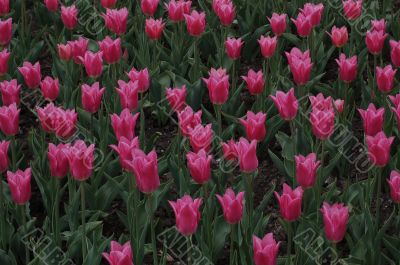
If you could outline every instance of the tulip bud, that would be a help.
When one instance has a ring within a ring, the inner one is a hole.
[[[10,11],[10,0],[0,0],[0,16],[2,16],[7,15]]]
[[[59,81],[58,79],[54,79],[51,77],[47,76],[41,81],[40,86],[42,94],[44,98],[50,101],[55,101],[59,94]]]
[[[216,195],[218,200],[223,208],[224,218],[229,224],[234,224],[239,223],[242,218],[243,212],[243,204],[244,192],[239,192],[236,196],[234,192],[231,188],[228,188],[223,196],[217,195]]]
[[[288,60],[290,70],[293,76],[295,83],[300,86],[305,84],[309,81],[312,67],[313,65],[311,62],[310,54],[309,50],[308,50],[303,53],[297,48],[293,48],[290,52],[291,53],[286,52],[286,56]]]
[[[103,61],[102,57],[104,53],[100,52],[94,53],[90,51],[87,51],[82,59],[86,72],[88,76],[96,79],[98,77],[102,74],[103,66],[102,67]]]
[[[274,192],[275,195],[279,203],[281,216],[285,221],[291,222],[295,221],[300,217],[301,213],[301,207],[303,194],[303,190],[301,187],[297,187],[297,188],[292,190],[292,188],[286,184],[284,182],[283,186],[283,190],[282,195],[280,195],[276,192]]]
[[[184,20],[184,14],[189,14],[192,2],[190,1],[181,0],[175,1],[177,0],[172,0],[167,3],[165,3],[165,5],[168,11],[168,17],[171,21],[175,22],[179,22]]]
[[[219,17],[220,21],[223,26],[229,26],[233,23],[234,17],[235,19],[236,10],[232,2],[228,1],[230,2],[220,4],[217,12],[217,16]]]
[[[139,141],[138,137],[136,137],[131,140],[128,139],[122,136],[118,142],[118,146],[114,145],[110,145],[110,147],[118,153],[121,166],[124,170],[129,170],[129,164],[126,162],[133,160],[132,154],[134,149],[138,149],[139,147]]]
[[[4,21],[0,19],[0,46],[7,46],[11,40],[12,36],[12,18],[9,18],[5,20]]]
[[[301,12],[304,16],[309,17],[312,27],[315,27],[319,25],[321,20],[324,9],[324,5],[322,3],[314,5],[315,4],[310,3],[306,3],[303,8],[304,9],[300,9]]]
[[[96,113],[99,109],[101,105],[101,103],[102,97],[105,91],[105,87],[100,89],[99,82],[96,82],[92,85],[83,84],[81,88],[82,92],[82,105],[84,109],[88,112],[92,113]]]
[[[273,13],[271,18],[267,18],[271,25],[272,32],[277,36],[279,36],[286,32],[286,21],[287,15],[285,14],[281,14]]]
[[[272,37],[266,36],[268,37],[261,36],[258,42],[260,46],[262,56],[265,58],[271,58],[274,54],[276,49],[277,43],[277,38],[276,36],[271,38]]]
[[[167,88],[166,93],[166,97],[169,103],[169,104],[174,111],[178,112],[182,111],[185,107],[186,101],[186,87],[184,84],[181,88],[177,87],[178,88]]]
[[[384,46],[384,42],[387,36],[388,35],[383,32],[385,31],[380,31],[372,30],[374,31],[369,31],[367,32],[365,41],[368,49],[370,53],[376,55],[382,52],[383,46]]]
[[[348,39],[348,32],[346,27],[344,26],[340,28],[338,28],[335,26],[334,25],[330,33],[327,34],[331,37],[332,44],[337,47],[339,48],[344,46],[347,43]]]
[[[0,141],[0,174],[4,172],[8,169],[9,163],[8,151],[10,143],[10,141]]]
[[[202,111],[200,110],[197,112],[195,114],[190,106],[186,106],[182,111],[178,112],[178,115],[179,125],[182,135],[188,137],[190,136],[193,130],[197,125],[201,125],[201,121]]]
[[[247,120],[241,119],[239,119],[242,125],[245,127],[247,139],[252,140],[261,141],[265,138],[266,132],[265,124],[266,118],[266,114],[262,112],[259,112],[256,114],[251,111],[248,111],[246,116]]]
[[[328,240],[336,243],[341,241],[344,237],[346,232],[346,228],[348,221],[349,215],[348,211],[348,207],[343,204],[336,203],[330,206],[327,202],[324,202],[321,211],[323,215],[323,219],[325,234]]]
[[[148,37],[153,40],[157,40],[160,39],[165,26],[165,23],[162,22],[162,18],[158,19],[148,18],[145,22],[145,31]]]
[[[145,68],[139,71],[134,68],[132,68],[128,74],[129,79],[133,82],[137,81],[138,83],[138,89],[140,93],[146,92],[149,89],[150,85],[150,78],[149,73],[147,68]]]
[[[213,138],[212,124],[209,124],[205,126],[200,125],[199,123],[191,132],[189,138],[192,149],[196,152],[200,151],[200,149],[203,149],[208,152],[210,150]]]
[[[336,110],[340,115],[344,110],[344,105],[345,101],[340,99],[338,99],[333,102]]]
[[[368,154],[370,162],[377,167],[385,167],[389,161],[390,159],[390,149],[392,144],[394,140],[394,137],[389,137],[388,139],[383,131],[382,131],[373,136],[367,136],[366,139],[367,144],[368,148]]]
[[[194,37],[198,37],[199,36],[204,32],[206,24],[205,18],[205,14],[204,12],[200,12],[200,13],[195,10],[193,10],[190,15],[186,14],[184,15],[186,23],[188,34]]]
[[[74,179],[78,181],[84,181],[90,177],[92,173],[94,166],[93,167],[94,159],[94,151],[95,145],[91,144],[90,146],[86,146],[83,140],[77,140],[69,149],[68,156],[71,174]]]
[[[259,95],[263,93],[265,83],[263,73],[261,70],[257,72],[253,71],[255,70],[250,69],[248,72],[247,76],[242,76],[242,79],[246,82],[247,86],[248,89],[251,95]]]
[[[104,58],[107,63],[107,64],[111,64],[115,63],[119,61],[122,55],[121,44],[121,39],[119,38],[112,40],[108,35],[104,40],[99,42],[100,50],[103,54]]]
[[[222,147],[224,158],[227,160],[235,160],[238,158],[238,154],[236,150],[236,143],[232,140],[230,140],[226,143],[222,143]]]
[[[364,131],[366,135],[371,136],[375,136],[378,132],[382,131],[384,118],[385,109],[383,107],[378,109],[376,109],[375,105],[372,103],[370,103],[367,110],[359,109],[358,110],[362,118],[364,127]]]
[[[10,54],[7,50],[7,49],[2,50],[4,51],[0,51],[0,77],[1,77],[6,74],[7,74],[8,70],[8,63],[10,55]]]
[[[73,5],[68,7],[62,6],[61,9],[61,18],[64,25],[68,30],[72,30],[77,26],[77,22],[78,10],[75,5]]]
[[[100,2],[103,8],[108,9],[110,9],[114,7],[117,1],[118,0],[100,0]]]
[[[199,184],[203,184],[205,183],[210,179],[211,175],[211,165],[212,157],[211,155],[207,155],[206,151],[203,149],[199,149],[201,150],[196,153],[192,152],[189,152],[186,156],[187,160],[187,164],[190,174],[195,182]]]
[[[18,109],[16,104],[14,103],[8,106],[4,106],[0,107],[0,130],[7,136],[15,135],[19,133],[19,119],[20,109]]]
[[[312,125],[312,131],[315,137],[320,140],[325,140],[329,138],[333,133],[334,129],[335,114],[333,109],[329,109],[325,110],[316,110],[310,113],[310,121]]]
[[[277,108],[282,119],[289,121],[294,119],[296,117],[298,109],[298,102],[295,96],[294,92],[294,88],[291,88],[286,94],[282,91],[277,91],[276,95],[271,97],[276,107]]]
[[[141,0],[141,8],[143,13],[148,16],[153,16],[154,14],[157,10],[158,4],[159,4],[159,0]]]
[[[393,170],[390,175],[390,179],[386,181],[389,183],[391,197],[394,202],[398,204],[400,203],[400,173],[394,170]]]
[[[41,63],[37,62],[33,65],[29,62],[24,62],[22,67],[18,67],[18,69],[22,75],[27,86],[31,89],[35,88],[40,85],[41,77],[41,69],[40,64]]]
[[[343,5],[344,13],[348,20],[355,20],[359,17],[360,17],[362,10],[362,6],[363,0],[344,0],[342,1]]]
[[[380,19],[382,20],[371,20],[371,30],[380,31],[386,32],[386,23],[385,19]]]
[[[58,44],[57,46],[58,50],[58,54],[60,59],[65,61],[69,61],[72,57],[72,50],[70,45],[69,44],[63,45],[65,44]]]
[[[48,153],[48,160],[49,160],[51,176],[58,178],[62,178],[66,176],[68,174],[69,168],[69,159],[68,161],[69,153],[69,148],[70,148],[69,144],[62,144],[62,143],[58,145],[57,146],[51,143],[49,144]]]
[[[318,96],[309,96],[312,108],[312,111],[316,111],[318,110],[322,111],[327,110],[332,110],[333,108],[333,102],[332,97],[329,96],[325,98],[323,94],[321,93],[320,93],[316,95]]]
[[[173,208],[176,220],[176,225],[177,229],[181,234],[185,236],[189,236],[195,233],[201,216],[199,209],[202,202],[202,198],[198,198],[194,200],[188,195],[186,195],[175,202],[173,201],[169,201],[170,206]]]
[[[258,167],[258,161],[256,152],[257,142],[258,141],[253,140],[249,143],[247,139],[241,137],[239,141],[235,145],[235,150],[237,154],[239,162],[240,170],[243,172],[250,173],[256,171]]]
[[[213,68],[209,71],[209,79],[203,78],[203,80],[206,84],[209,92],[209,96],[212,103],[216,105],[220,105],[224,104],[227,100],[229,95],[229,75],[227,74],[225,69],[221,68],[217,69],[217,70]]]
[[[391,60],[394,66],[399,67],[400,67],[400,41],[397,42],[393,40],[390,40],[389,42],[391,49],[391,54],[390,52],[391,58]]]
[[[19,205],[23,205],[28,202],[31,197],[31,168],[28,168],[24,170],[26,171],[18,170],[14,173],[9,171],[7,171],[7,181],[9,186],[12,199],[15,203]]]
[[[339,76],[342,81],[346,83],[350,83],[356,79],[357,77],[357,56],[354,56],[350,58],[346,58],[346,54],[341,54],[338,60],[337,58],[336,61],[339,67]]]
[[[396,108],[392,108],[392,110],[396,117],[397,123],[399,130],[400,132],[400,104],[398,104]]]
[[[278,244],[275,240],[272,233],[270,233],[265,235],[263,239],[258,238],[257,236],[253,236],[253,256],[255,265],[276,265],[277,263],[277,256],[278,256],[280,241]]]
[[[292,21],[295,25],[297,29],[297,32],[300,37],[308,37],[310,34],[313,28],[313,26],[311,22],[311,18],[309,16],[305,16],[303,13],[299,13],[297,17],[297,19],[291,19]]]
[[[240,57],[242,47],[244,43],[241,38],[236,39],[234,38],[228,38],[225,42],[226,54],[227,52],[228,57],[232,59],[233,60],[239,59]]]
[[[138,81],[133,82],[131,80],[127,83],[122,80],[118,80],[118,82],[119,88],[115,88],[120,97],[120,101],[122,109],[126,108],[132,111],[136,109],[138,105]]]
[[[111,241],[111,248],[110,253],[102,252],[102,256],[108,261],[109,265],[133,265],[133,260],[132,262],[133,257],[131,247],[130,241],[126,242],[124,245],[120,245],[119,243],[115,241]]]
[[[44,0],[44,3],[49,12],[54,12],[58,10],[58,4],[59,6],[58,0]]]
[[[129,109],[124,109],[119,116],[116,114],[112,114],[111,119],[111,123],[114,130],[114,132],[118,141],[123,137],[128,138],[126,139],[131,140],[135,137],[135,133],[134,131],[136,126],[136,122],[139,115],[139,113],[132,115]]]
[[[20,103],[20,95],[21,85],[18,85],[17,81],[18,80],[14,79],[10,81],[6,80],[0,83],[0,89],[2,96],[2,104],[8,106],[14,104],[19,105]]]
[[[394,80],[397,70],[398,69],[394,70],[393,69],[391,65],[388,65],[383,68],[377,66],[376,69],[376,80],[378,89],[383,93],[386,93],[390,92],[393,88],[394,84]]]
[[[299,185],[304,189],[310,188],[314,186],[316,179],[317,171],[320,165],[320,161],[315,160],[317,157],[315,153],[311,153],[306,156],[300,155],[295,156],[296,170],[296,180]]]
[[[112,32],[118,35],[122,35],[126,33],[127,24],[128,18],[129,13],[127,8],[123,7],[125,8],[119,9],[108,9],[106,10],[106,14],[102,14],[105,21],[105,26]]]
[[[67,45],[68,45],[71,47],[71,51],[72,57],[75,63],[78,64],[83,64],[83,60],[82,60],[88,48],[89,40],[85,38],[80,37],[78,40],[73,41],[69,41]]]

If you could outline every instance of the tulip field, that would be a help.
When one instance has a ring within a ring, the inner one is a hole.
[[[400,265],[400,83],[400,2],[394,0],[23,0],[0,0],[0,265],[215,265],[312,265],[333,264],[364,265]]]

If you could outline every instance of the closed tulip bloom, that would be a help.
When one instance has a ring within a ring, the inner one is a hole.
[[[122,55],[121,44],[121,40],[122,39],[118,38],[114,40],[107,36],[104,40],[99,42],[99,46],[105,60],[107,64],[111,64],[115,63],[119,61]]]
[[[392,110],[396,117],[397,123],[399,129],[400,131],[400,104],[396,107],[392,107]]]
[[[400,203],[400,173],[394,170],[393,170],[390,175],[390,179],[388,180],[387,181],[389,185],[390,189],[390,194],[393,201],[398,204]]]
[[[344,26],[340,28],[338,28],[335,26],[333,26],[333,27],[330,34],[329,32],[328,34],[330,37],[333,45],[339,48],[344,46],[347,43],[348,39],[348,32],[346,27]]]
[[[232,2],[229,2],[225,3],[221,3],[218,9],[217,17],[218,16],[220,20],[220,21],[223,26],[227,26],[231,25],[234,19],[236,14],[236,10]]]
[[[82,59],[86,72],[89,77],[95,78],[99,77],[102,73],[103,67],[103,61],[102,56],[103,58],[103,53],[101,52],[94,53],[90,51],[87,51]]]
[[[28,88],[32,89],[38,87],[40,83],[41,79],[41,69],[40,64],[41,63],[37,62],[33,65],[29,62],[24,62],[22,67],[18,67],[19,72],[21,73]]]
[[[64,110],[60,109],[59,114],[56,120],[55,121],[55,132],[56,136],[61,137],[59,138],[67,139],[73,135],[75,133],[76,129],[77,118],[77,114],[74,109],[70,109]]]
[[[57,45],[58,53],[60,59],[65,61],[69,61],[72,57],[72,50],[71,46],[67,43],[68,44],[59,44]]]
[[[335,108],[339,114],[343,112],[344,110],[344,105],[345,101],[340,99],[338,99],[333,102],[335,107]]]
[[[52,103],[48,103],[44,108],[38,107],[36,108],[37,114],[43,130],[49,133],[54,132],[55,128],[54,122],[54,118],[58,116],[59,109],[51,102]]]
[[[123,245],[122,245],[115,241],[111,241],[111,246],[110,253],[103,252],[102,255],[107,261],[110,265],[133,265],[133,260],[132,262],[133,257],[132,252],[130,241],[127,242]]]
[[[238,39],[228,37],[228,38],[225,42],[226,54],[227,52],[228,57],[232,59],[233,60],[239,59],[240,57],[242,47],[244,43],[241,38],[236,38]]]
[[[219,9],[222,4],[226,4],[230,2],[232,0],[212,0],[212,7],[213,11],[217,14],[219,13]]]
[[[322,3],[314,5],[315,4],[310,3],[306,3],[302,9],[300,9],[301,13],[305,16],[310,18],[311,23],[312,27],[315,27],[319,25],[323,14],[324,9],[324,5]]]
[[[105,91],[105,88],[100,88],[99,82],[96,82],[92,85],[83,84],[81,88],[82,90],[82,105],[84,109],[88,112],[92,113],[96,113],[99,109],[101,105],[102,97]]]
[[[386,32],[386,23],[385,19],[380,19],[382,20],[371,20],[371,30],[380,31]]]
[[[312,131],[315,137],[320,140],[325,140],[329,138],[333,133],[334,129],[335,115],[333,108],[329,110],[319,110],[313,111],[310,115],[310,121],[312,125]]]
[[[243,172],[250,173],[256,171],[258,167],[258,160],[256,150],[257,145],[257,141],[253,139],[250,143],[246,138],[241,137],[239,141],[235,145],[236,152],[238,156],[239,163],[240,169]]]
[[[283,185],[283,190],[282,195],[280,195],[276,192],[274,192],[275,195],[279,203],[281,216],[285,221],[292,222],[297,220],[300,216],[302,211],[301,207],[303,194],[303,190],[302,187],[296,187],[298,188],[292,190],[292,188],[285,183]]]
[[[227,160],[235,160],[238,158],[238,154],[236,148],[236,143],[231,139],[225,143],[223,142],[221,143],[224,157]]]
[[[59,81],[58,79],[54,79],[51,77],[47,76],[41,81],[40,86],[42,94],[44,98],[50,101],[53,101],[58,97],[59,93]]]
[[[311,103],[312,109],[312,111],[321,110],[332,110],[333,108],[333,102],[332,97],[329,96],[325,98],[323,94],[322,93],[318,93],[317,96],[309,96],[309,99]]]
[[[195,233],[197,229],[201,216],[199,209],[202,203],[202,199],[198,198],[194,200],[188,195],[186,195],[176,201],[169,201],[170,206],[172,207],[175,215],[176,221],[176,228],[181,234],[185,236],[189,236]]]
[[[367,136],[366,141],[367,142],[369,159],[373,165],[377,166],[378,167],[382,167],[386,166],[390,159],[390,149],[392,144],[394,140],[394,137],[386,137],[385,133],[382,131],[373,136]]]
[[[270,36],[265,37],[263,36],[262,35],[258,41],[261,51],[262,56],[265,58],[271,58],[274,54],[276,49],[277,43],[277,38],[276,36],[271,38]]]
[[[15,103],[17,105],[21,104],[20,103],[20,93],[21,85],[18,85],[17,81],[18,80],[14,79],[10,81],[6,80],[0,83],[0,89],[2,96],[2,104],[8,106]]]
[[[8,169],[9,163],[8,151],[10,143],[10,141],[0,141],[0,174],[4,172]]]
[[[378,109],[377,110],[375,106],[372,102],[366,110],[360,109],[358,109],[363,121],[364,130],[365,134],[371,136],[375,136],[378,132],[382,131],[384,119],[385,110],[383,107]]]
[[[202,111],[200,110],[196,112],[194,112],[190,106],[186,106],[182,111],[178,112],[178,117],[179,125],[181,132],[183,136],[188,137],[190,136],[193,130],[197,125],[201,125],[202,120],[201,122]]]
[[[110,145],[111,148],[118,153],[121,166],[123,169],[128,171],[130,168],[128,162],[129,161],[133,160],[133,156],[131,155],[135,154],[132,151],[139,148],[139,141],[138,137],[136,137],[131,140],[128,139],[122,136],[118,142],[118,145]]]
[[[317,161],[317,157],[315,153],[311,153],[306,156],[300,155],[295,156],[296,170],[296,180],[299,185],[304,189],[310,188],[313,187],[316,181],[317,171],[320,165],[320,161]]]
[[[295,82],[298,85],[304,85],[309,81],[313,64],[309,55],[309,50],[303,53],[297,48],[293,48],[290,53],[286,52],[286,56],[288,60],[289,66]]]
[[[28,202],[31,197],[31,168],[28,168],[23,171],[22,170],[18,170],[14,173],[10,171],[7,171],[7,181],[9,186],[12,199],[15,203],[19,205],[23,205]]]
[[[68,144],[62,144],[62,143],[58,145],[57,146],[51,143],[50,142],[48,149],[48,159],[50,167],[51,176],[58,178],[62,178],[66,176],[68,174],[69,168],[69,151],[70,145]]]
[[[169,104],[174,111],[178,112],[182,111],[185,107],[186,103],[186,86],[184,85],[181,87],[171,88],[167,88],[166,91],[166,97],[169,103]]]
[[[0,0],[0,16],[2,16],[7,15],[10,11],[10,0]]]
[[[15,135],[19,133],[19,119],[20,109],[18,109],[16,104],[14,103],[8,106],[4,106],[0,107],[0,131],[7,136]]]
[[[171,21],[175,22],[179,22],[184,20],[184,14],[188,14],[191,6],[192,1],[177,0],[179,1],[173,0],[172,0],[167,3],[165,3],[168,13],[168,17]]]
[[[138,112],[134,115],[131,113],[129,109],[124,109],[119,116],[116,114],[112,114],[111,119],[111,124],[114,130],[114,132],[118,141],[123,137],[127,138],[128,140],[132,140],[135,136],[135,132],[136,122],[138,118],[139,114]]]
[[[94,157],[94,149],[96,145],[92,144],[88,147],[83,140],[77,140],[69,149],[68,155],[71,175],[75,180],[80,181],[84,181],[90,177],[92,173],[93,169]]]
[[[234,192],[231,188],[228,188],[223,196],[217,194],[216,196],[222,207],[224,215],[224,219],[230,224],[235,224],[239,223],[242,218],[243,212],[243,204],[244,192],[239,192],[236,196]]]
[[[145,22],[145,31],[148,37],[153,40],[157,40],[160,39],[165,26],[165,23],[163,23],[162,18],[158,19],[148,18]]]
[[[157,9],[159,2],[159,0],[141,0],[141,8],[143,13],[148,16],[153,16]]]
[[[348,20],[355,20],[359,17],[360,17],[362,10],[362,6],[363,0],[342,0],[343,5],[344,13]]]
[[[68,44],[71,48],[71,52],[72,56],[73,59],[76,64],[83,64],[83,59],[86,53],[88,48],[89,40],[85,38],[81,37],[77,40],[73,41],[69,41]]]
[[[44,3],[49,12],[54,12],[58,10],[58,4],[59,6],[58,0],[44,0]]]
[[[211,165],[212,157],[211,155],[207,155],[206,151],[203,149],[201,149],[197,152],[189,152],[186,156],[187,160],[187,164],[190,174],[195,182],[199,184],[202,184],[207,183],[211,176]]]
[[[299,13],[297,17],[297,19],[291,19],[292,21],[295,25],[297,29],[297,32],[300,37],[308,37],[311,32],[313,28],[311,20],[312,19],[308,16],[303,15],[305,14]]]
[[[4,51],[0,51],[0,77],[4,75],[8,72],[8,63],[10,55],[10,54],[7,50],[7,49],[2,50]]]
[[[220,105],[224,104],[227,100],[229,95],[229,77],[225,69],[221,68],[217,69],[212,68],[209,72],[209,79],[203,78],[203,80],[206,84],[209,92],[209,96],[212,103],[216,105]]]
[[[138,89],[140,93],[142,93],[148,90],[150,86],[150,77],[148,69],[146,68],[139,70],[134,69],[136,68],[132,68],[128,74],[129,79],[133,82],[137,81],[138,83]]]
[[[188,33],[192,36],[194,37],[198,37],[199,36],[204,32],[206,24],[205,16],[205,12],[200,12],[200,13],[195,10],[193,10],[190,15],[188,14],[184,14],[185,19]]]
[[[252,140],[261,141],[265,138],[266,132],[265,124],[266,118],[266,114],[262,112],[259,112],[256,114],[251,111],[248,111],[246,116],[246,120],[241,118],[239,119],[240,123],[245,127],[247,139]]]
[[[390,56],[391,54],[391,60],[394,66],[399,67],[400,67],[400,41],[397,42],[393,40],[390,40],[389,42],[391,49]]]
[[[248,89],[251,95],[257,95],[262,94],[262,93],[264,89],[264,85],[265,83],[263,73],[261,70],[257,72],[253,71],[255,70],[250,69],[248,72],[247,76],[242,76],[242,79],[246,82],[247,86]]]
[[[384,45],[384,42],[387,36],[387,34],[383,32],[385,31],[379,31],[373,30],[367,32],[365,41],[369,52],[375,55],[379,54],[382,50]]]
[[[64,25],[68,30],[72,30],[77,26],[78,18],[78,10],[75,5],[73,5],[68,7],[62,6],[61,9],[61,18]]]
[[[129,12],[128,11],[125,7],[121,9],[108,9],[106,10],[106,14],[103,14],[103,19],[104,17],[106,27],[112,32],[118,35],[122,35],[126,33],[127,24]]]
[[[103,8],[107,9],[112,8],[114,7],[117,1],[118,0],[100,0],[100,2]]]
[[[0,46],[7,46],[11,40],[12,36],[12,18],[9,18],[5,20],[1,20],[0,18]]]
[[[294,88],[291,88],[286,94],[282,91],[277,91],[275,96],[271,95],[271,99],[272,99],[276,107],[277,108],[282,119],[289,121],[294,119],[296,117],[298,109],[298,102],[295,96],[294,92]]]
[[[400,104],[400,93],[393,96],[391,95],[389,95],[389,98],[395,107],[396,109]]]
[[[263,239],[258,238],[257,236],[253,236],[253,256],[255,265],[276,265],[277,263],[277,256],[278,256],[280,241],[278,244],[275,240],[272,233],[269,233],[265,235]]]
[[[383,68],[377,66],[376,69],[376,80],[378,89],[383,93],[386,93],[390,92],[393,88],[394,84],[394,80],[397,70],[398,69],[394,70],[393,69],[391,65],[388,65]]]
[[[273,13],[271,17],[271,18],[266,17],[270,23],[272,31],[276,36],[279,36],[286,32],[286,21],[287,15],[285,14],[281,14]]]
[[[346,83],[350,83],[356,79],[357,77],[357,56],[354,56],[350,58],[346,58],[346,55],[342,53],[339,58],[340,59],[336,59],[336,61],[339,67],[339,76],[342,81]]]
[[[341,203],[337,203],[330,205],[326,202],[324,202],[321,211],[323,215],[323,219],[325,234],[328,240],[337,243],[343,240],[346,233],[346,229],[348,221],[349,215],[348,207],[344,206],[345,205]]]
[[[201,149],[205,149],[206,152],[210,151],[211,146],[213,138],[213,135],[212,124],[208,124],[205,126],[200,125],[202,124],[198,124],[191,132],[189,138],[190,144],[193,150],[196,152],[200,151]]]
[[[120,98],[121,107],[124,109],[126,108],[132,111],[136,109],[138,106],[138,81],[134,82],[130,81],[127,84],[126,82],[122,80],[118,80],[118,82],[119,88],[116,88],[117,93],[119,94]]]

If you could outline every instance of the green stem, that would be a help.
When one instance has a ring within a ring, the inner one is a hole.
[[[55,242],[58,247],[61,247],[60,226],[59,215],[60,191],[60,180],[56,178],[53,178],[54,184],[54,189],[56,193],[55,195],[54,206],[53,205],[54,209],[54,234]]]
[[[20,205],[20,209],[22,218],[23,226],[23,234],[26,235],[27,233],[27,223],[25,211],[25,205]],[[29,251],[28,246],[29,245],[25,244],[25,264],[29,264],[30,259],[29,255]]]
[[[192,241],[192,236],[188,236],[190,237],[187,237],[187,261],[188,265],[192,265],[193,264],[192,261],[192,250],[193,246]]]
[[[145,123],[144,106],[144,97],[143,93],[145,93],[144,92],[140,93],[140,130],[139,138],[140,142],[140,147],[144,150],[146,150],[145,141]]]
[[[84,182],[82,181],[80,182],[81,200],[81,210],[82,228],[82,236],[81,240],[82,248],[82,264],[84,264],[86,257],[86,229],[85,210],[85,197]]]
[[[294,120],[292,120],[289,122],[290,126],[292,140],[293,162],[293,189],[296,185],[296,164],[294,156],[295,156],[297,152],[296,149],[296,133],[295,129]]]
[[[236,91],[236,60],[233,60],[232,65],[232,91],[234,94]]]
[[[149,218],[151,229],[151,237],[152,245],[153,259],[153,263],[154,265],[158,265],[157,248],[156,243],[155,230],[154,213],[153,209],[155,208],[155,203],[154,199],[155,199],[153,194],[149,194],[148,196],[149,208]]]
[[[212,232],[210,228],[210,221],[209,221],[211,217],[208,205],[208,187],[207,183],[204,183],[202,186],[202,195],[205,203],[204,210],[204,215],[203,217],[205,221],[206,239],[206,241],[209,247],[211,248],[212,244],[211,235]]]
[[[316,189],[317,195],[317,212],[318,212],[321,202],[321,194],[323,175],[324,166],[325,152],[325,142],[323,139],[321,142],[321,161],[319,175],[317,181],[317,185]],[[317,215],[317,221],[319,221],[319,215]]]
[[[0,218],[0,224],[1,242],[1,246],[3,250],[6,250],[7,246],[7,241],[5,235],[5,221],[7,212],[6,209],[6,205],[3,203],[5,202],[3,190],[3,182],[1,174],[0,175]]]
[[[231,226],[231,231],[230,236],[231,240],[230,245],[230,256],[229,263],[230,265],[234,265],[234,258],[235,244],[234,246],[235,238],[235,234],[236,226],[237,225],[233,224]]]
[[[17,168],[16,163],[17,165],[16,156],[16,140],[15,136],[12,136],[11,141],[11,151],[12,167],[13,171],[17,170]]]
[[[373,55],[374,59],[374,66],[373,71],[374,75],[373,88],[375,90],[373,90],[375,94],[376,99],[378,95],[377,82],[376,84],[377,78],[376,74],[377,60],[377,55]]]
[[[20,24],[21,30],[21,39],[24,39],[25,37],[25,28],[26,24],[25,19],[26,13],[25,9],[26,11],[25,2],[27,1],[21,1],[21,26]]]
[[[380,219],[380,209],[381,203],[380,199],[381,195],[381,191],[382,187],[381,188],[382,183],[382,179],[381,178],[383,169],[379,168],[377,170],[376,177],[377,185],[376,210],[376,226],[379,227]]]
[[[136,181],[134,176],[133,173],[127,173],[128,177],[129,177],[130,189],[130,202],[128,205],[127,213],[130,221],[130,236],[132,244],[135,244],[132,246],[135,246],[134,251],[136,251],[135,256],[134,254],[135,259],[139,256],[138,252],[139,240],[139,231],[137,214],[138,210],[139,196],[139,192],[136,185]]]
[[[92,136],[92,140],[94,144],[96,140],[94,128],[94,114],[91,114],[90,124],[90,128]]]
[[[246,210],[248,215],[249,221],[249,225],[250,229],[252,227],[253,207],[253,177],[252,173],[243,173],[243,177],[246,185],[246,190],[245,194],[246,202]]]
[[[222,120],[221,113],[222,105],[214,105],[215,110],[217,118],[217,123],[218,129],[217,127],[218,131],[217,132],[219,137],[222,137]]]
[[[199,72],[200,60],[198,44],[198,38],[195,38],[193,44],[193,48],[194,66],[194,73],[192,83],[196,82],[198,80],[201,75]]]
[[[290,264],[289,265],[292,263],[291,260],[291,251],[293,238],[292,237],[292,226],[291,222],[287,222],[288,228],[287,235],[288,233],[288,238],[287,253],[287,257],[286,264]]]

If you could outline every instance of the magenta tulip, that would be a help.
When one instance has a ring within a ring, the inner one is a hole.
[[[346,233],[346,229],[349,217],[348,208],[341,203],[337,203],[330,205],[326,202],[324,202],[321,211],[323,215],[323,219],[325,234],[328,240],[336,243],[342,241]]]
[[[216,196],[222,207],[224,215],[224,219],[230,224],[235,224],[239,223],[242,218],[243,212],[243,206],[244,192],[239,192],[236,196],[234,192],[231,188],[228,188],[223,196],[217,194]]]
[[[189,236],[195,233],[197,229],[201,216],[199,209],[202,203],[202,199],[198,198],[194,200],[188,195],[186,195],[179,199],[175,202],[173,201],[169,201],[170,206],[172,207],[175,215],[176,221],[176,226],[178,230],[181,234],[185,236]]]
[[[15,203],[19,205],[23,205],[29,201],[31,197],[31,168],[28,168],[24,170],[26,171],[18,170],[14,173],[10,171],[7,171],[7,181],[9,186],[12,199]]]

